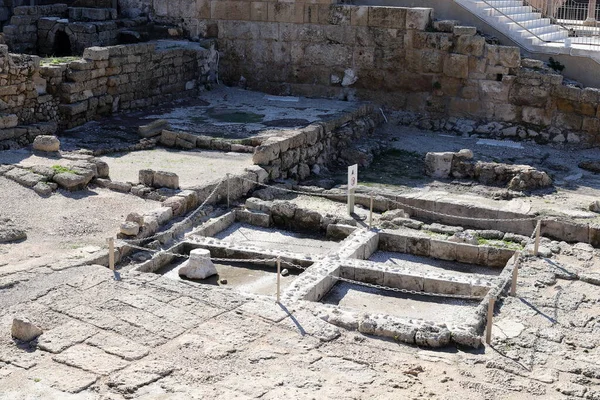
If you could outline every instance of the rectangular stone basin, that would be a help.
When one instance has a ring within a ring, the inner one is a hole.
[[[475,310],[481,301],[436,297],[408,294],[373,288],[341,281],[338,281],[320,302],[327,304],[336,305],[362,312],[393,315],[399,317],[413,319],[421,319],[449,324],[460,324],[465,320],[473,317]]]
[[[214,262],[218,274],[203,280],[192,280],[191,281],[203,284],[228,288],[241,292],[254,294],[276,296],[276,281],[277,277],[276,268],[271,266],[245,262],[226,263],[224,262]],[[181,258],[172,262],[156,271],[156,273],[175,280],[191,280],[179,276],[178,271],[185,259]],[[289,267],[287,276],[282,276],[280,284],[282,293],[302,271],[290,268]],[[282,265],[282,270],[286,269],[286,265]],[[221,282],[226,279],[226,283]]]

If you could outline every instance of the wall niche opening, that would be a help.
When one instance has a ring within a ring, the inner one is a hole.
[[[63,57],[72,55],[72,51],[70,39],[67,33],[63,31],[57,31],[55,35],[54,43],[53,48],[53,55],[57,57]]]

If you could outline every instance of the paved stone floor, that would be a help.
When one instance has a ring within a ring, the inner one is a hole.
[[[100,266],[43,266],[2,276],[0,283],[0,399],[256,399],[431,399],[518,399],[534,397],[548,399],[600,399],[600,264],[597,251],[583,245],[565,246],[551,259],[530,258],[521,267],[517,298],[507,298],[497,304],[492,346],[473,351],[454,347],[433,351],[340,330],[318,319],[319,304],[276,305],[272,298],[239,294],[231,290],[178,281],[152,274],[124,273],[117,282],[109,270]],[[36,343],[29,346],[13,342],[9,334],[13,316],[26,316],[45,330]]]

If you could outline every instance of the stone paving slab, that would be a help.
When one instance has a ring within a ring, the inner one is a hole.
[[[166,338],[171,339],[183,333],[185,329],[179,325],[165,320],[149,312],[131,306],[117,300],[111,300],[102,305],[101,309],[112,313],[119,318],[135,326],[143,328],[151,332]]]
[[[116,356],[110,355],[95,347],[84,344],[79,344],[68,349],[60,354],[53,356],[53,360],[60,363],[94,373],[100,375],[105,375],[123,368],[128,365],[128,362]]]
[[[147,347],[137,343],[121,335],[110,332],[103,331],[89,338],[86,343],[92,346],[98,347],[106,353],[118,356],[128,361],[132,361],[140,359],[149,354],[149,350]]]
[[[139,388],[148,384],[156,381],[172,373],[174,369],[174,367],[163,362],[149,360],[148,362],[144,360],[130,365],[121,371],[111,376],[107,384],[109,387],[114,388],[119,392],[124,393],[130,393],[134,392]]]
[[[84,341],[98,332],[98,329],[88,324],[74,321],[70,321],[65,324],[48,331],[38,338],[38,347],[43,350],[53,353],[59,353],[68,348]]]
[[[45,384],[64,392],[73,393],[78,393],[86,389],[97,381],[99,375],[83,371],[80,369],[71,367],[54,362],[45,362],[28,371],[27,374],[28,379]]]

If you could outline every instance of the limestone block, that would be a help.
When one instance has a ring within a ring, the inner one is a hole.
[[[393,338],[395,340],[407,343],[414,343],[417,330],[416,326],[398,318],[385,315],[364,315],[362,319],[359,322],[358,331],[365,334],[371,334],[380,336]]]
[[[456,243],[456,261],[464,263],[471,264],[485,265],[485,259],[482,264],[479,259],[479,249],[477,243],[477,239],[474,238],[474,242],[468,243]],[[453,236],[457,236],[460,234],[456,234]]]
[[[457,43],[457,47],[456,52],[462,54],[470,56],[481,57],[483,54],[485,46],[485,38],[480,36],[459,36]]]
[[[523,122],[536,125],[543,126],[549,126],[552,120],[550,115],[547,113],[545,108],[532,107],[524,106],[522,109],[522,118]]]
[[[154,183],[154,171],[150,169],[139,170],[139,183],[145,186],[152,187],[153,187]]]
[[[406,10],[406,30],[417,30],[422,31],[426,29],[431,23],[433,9],[427,8],[411,7]]]
[[[173,210],[169,207],[161,207],[144,215],[144,224],[148,223],[154,219],[155,219],[158,225],[162,225],[169,221],[173,216]]]
[[[433,258],[452,261],[456,260],[456,245],[455,243],[442,240],[430,239],[430,252],[429,256]]]
[[[127,193],[131,191],[132,185],[129,183],[116,181],[112,181],[110,182],[109,182],[107,187],[112,190],[115,191],[122,193]]]
[[[424,291],[429,293],[450,294],[464,295],[471,296],[471,289],[470,285],[466,282],[461,282],[442,277],[437,277],[430,275],[423,278],[424,284]]]
[[[33,148],[34,150],[48,152],[56,152],[60,150],[60,142],[58,138],[54,136],[46,135],[41,135],[34,138]]]
[[[430,325],[426,325],[419,328],[416,333],[415,337],[415,341],[416,345],[420,346],[435,347],[433,348],[446,346],[449,344],[451,337],[451,333],[448,328],[444,326]]]
[[[383,285],[389,287],[410,290],[414,290],[419,292],[423,291],[424,285],[423,277],[418,275],[407,273],[405,271],[398,269],[394,269],[390,270],[386,270],[384,273],[384,278]]]
[[[328,224],[327,227],[326,237],[330,240],[342,240],[349,236],[353,232],[357,229],[355,226],[339,224]]]
[[[137,236],[140,230],[140,225],[134,222],[128,221],[125,222],[120,225],[120,231],[123,235],[130,236]]]
[[[267,140],[263,145],[257,147],[253,156],[253,163],[260,165],[268,165],[272,161],[278,158],[280,153],[280,147],[278,142],[276,141]]]
[[[295,2],[268,2],[268,20],[273,22],[290,23],[297,23],[299,24],[304,22],[304,4]],[[246,17],[243,19],[247,19],[247,15]]]
[[[218,273],[210,258],[211,256],[210,251],[206,249],[195,249],[190,252],[190,258],[182,264],[178,271],[179,276],[184,276],[190,279],[198,279],[202,280]]]
[[[185,198],[177,196],[173,196],[166,199],[162,204],[163,207],[171,207],[174,216],[182,215],[187,211]]]
[[[354,270],[354,279],[360,282],[382,285],[384,284],[384,270],[379,268],[355,267]]]
[[[91,180],[94,176],[92,171],[89,171],[89,174],[80,174],[69,172],[59,173],[53,176],[53,181],[57,183],[61,187],[69,191],[76,191],[85,189],[87,185]]]
[[[430,238],[426,237],[408,237],[407,239],[406,252],[409,254],[424,256],[428,257],[430,254]]]
[[[451,152],[435,153],[430,152],[426,154],[425,161],[425,171],[426,175],[436,178],[448,178],[450,175],[452,167],[452,161],[454,157],[454,153]]]
[[[453,33],[458,36],[474,36],[477,32],[477,31],[476,27],[470,26],[454,26],[453,29]]]
[[[19,119],[18,121],[18,116],[15,114],[11,114],[7,115],[0,115],[0,129],[4,129],[16,127],[18,125]]]
[[[400,252],[402,253],[406,252],[407,242],[407,238],[406,236],[385,231],[381,231],[379,234],[379,246],[380,250],[385,251],[389,251]]]
[[[250,19],[250,6],[251,2],[247,1],[211,1],[211,19],[224,20],[237,20],[244,21]]]
[[[151,186],[158,188],[162,188],[179,189],[179,177],[175,173],[163,171],[154,171],[153,185]]]
[[[400,29],[404,30],[406,26],[407,14],[407,9],[399,7],[388,7],[370,6],[368,13],[368,26],[372,27],[391,28]]]
[[[467,79],[469,70],[468,68],[469,60],[469,56],[460,54],[449,54],[444,62],[444,68],[443,70],[444,74],[450,77],[462,79]]]
[[[502,46],[486,44],[487,52],[487,57],[489,65],[497,66],[501,66],[509,68],[516,68],[520,66],[521,62],[520,49],[517,47]]]
[[[35,339],[43,333],[42,329],[36,326],[24,318],[14,318],[12,323],[11,334],[13,338],[26,342],[31,341]]]
[[[152,137],[156,136],[161,135],[162,131],[169,129],[169,122],[165,120],[160,119],[153,122],[149,124],[140,126],[138,129],[138,133],[141,137],[146,138]]]
[[[369,22],[369,7],[365,6],[353,6],[351,9],[351,17],[350,21],[351,25],[356,26],[367,26]],[[305,22],[308,22],[305,18]]]
[[[89,47],[84,50],[83,54],[83,58],[87,60],[99,61],[108,60],[109,58],[109,49],[105,47]]]

